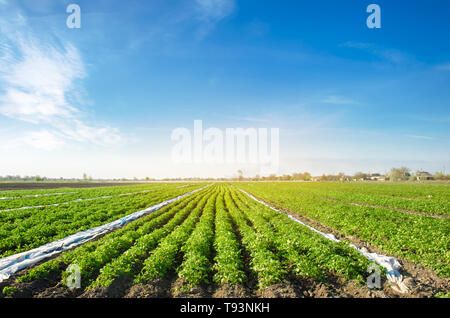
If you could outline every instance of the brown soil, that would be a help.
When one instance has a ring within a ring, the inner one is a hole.
[[[20,290],[12,296],[16,298],[121,298],[176,298],[180,297],[185,298],[291,298],[330,298],[345,297],[359,298],[376,297],[380,298],[391,297],[429,297],[433,291],[426,292],[421,283],[414,286],[420,290],[414,291],[409,295],[399,294],[389,287],[389,283],[383,278],[383,288],[379,290],[371,290],[352,281],[347,281],[337,276],[329,276],[325,282],[318,282],[311,279],[303,279],[292,277],[282,282],[257,291],[255,287],[236,285],[220,285],[215,284],[203,285],[192,288],[188,288],[185,281],[174,274],[171,277],[143,285],[139,284],[132,286],[129,279],[119,278],[108,288],[96,288],[85,291],[79,290],[68,290],[60,281],[58,275],[48,280],[37,280],[30,283],[11,284]]]
[[[250,292],[252,291],[240,285],[230,285],[226,284],[217,288],[212,296],[214,298],[250,298],[255,297],[254,293]]]
[[[81,298],[121,298],[125,297],[126,293],[129,288],[131,284],[130,280],[124,277],[120,277],[114,281],[110,286],[106,288],[102,287],[97,287],[86,291],[79,296]]]
[[[50,288],[46,289],[33,297],[37,298],[75,298],[81,293],[78,291],[69,289],[60,282],[57,285]]]
[[[142,284],[138,284],[131,287],[126,294],[125,298],[171,298],[171,281],[167,279],[168,280],[159,280],[149,284],[144,285]]]
[[[293,298],[304,297],[302,290],[299,286],[289,281],[284,281],[286,282],[279,283],[268,287],[264,289],[257,292],[257,296],[264,298]]]

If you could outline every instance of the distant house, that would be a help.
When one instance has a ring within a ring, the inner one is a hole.
[[[378,173],[375,173],[370,175],[369,179],[373,181],[385,181],[386,179],[386,177]]]
[[[418,181],[433,180],[434,178],[430,173],[423,171],[417,171],[416,174],[416,178]]]

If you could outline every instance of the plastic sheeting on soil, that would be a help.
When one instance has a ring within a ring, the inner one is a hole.
[[[112,222],[98,227],[74,234],[60,240],[46,244],[38,248],[18,254],[7,257],[0,260],[0,282],[5,280],[18,271],[32,265],[36,264],[45,259],[83,244],[101,235],[105,234],[123,226],[130,222],[160,209],[165,206],[177,201],[185,197],[204,189],[207,187],[203,187],[152,206],[146,209],[131,214]]]
[[[29,206],[16,208],[1,210],[0,209],[0,213],[4,212],[8,212],[36,208],[54,207],[55,206],[65,205],[76,202],[90,201],[95,200],[112,198],[116,196],[128,196],[140,193],[144,193],[156,191],[158,190],[156,189],[152,190],[146,190],[130,193],[119,194],[90,198],[82,199],[78,199],[66,202],[50,204],[46,205]]]
[[[371,253],[365,248],[361,248],[353,244],[349,245],[354,248],[362,255],[369,259],[369,260],[378,264],[382,267],[386,269],[387,279],[398,286],[398,288],[394,285],[392,286],[394,290],[401,293],[405,293],[409,291],[408,287],[404,284],[402,275],[400,271],[402,267],[396,258],[375,253]],[[321,235],[327,239],[332,241],[339,242],[340,240],[336,238],[333,234],[324,233],[286,213],[269,205],[243,190],[239,189],[241,191],[252,199],[266,206],[271,209],[284,214],[294,221],[303,225],[307,227],[313,231]]]
[[[70,194],[74,194],[78,192],[65,192],[63,193],[52,193],[42,194],[28,195],[12,197],[0,197],[0,200],[9,200],[21,198],[30,198],[34,197],[51,196],[61,195]]]

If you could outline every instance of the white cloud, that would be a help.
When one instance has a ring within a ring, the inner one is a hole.
[[[26,145],[39,149],[51,151],[64,145],[65,143],[63,140],[53,133],[47,130],[42,130],[40,131],[30,132],[26,134],[22,137],[17,140],[17,142],[21,142]]]
[[[15,139],[19,144],[23,144],[41,149],[50,150],[63,146],[70,141],[82,143],[89,143],[97,145],[109,145],[121,140],[120,134],[117,129],[106,126],[92,125],[84,122],[84,115],[81,107],[83,103],[80,99],[81,90],[78,82],[87,76],[83,61],[77,49],[71,43],[64,43],[60,45],[53,43],[44,43],[29,35],[29,32],[15,32],[5,36],[5,41],[1,46],[3,54],[0,58],[0,82],[2,89],[0,93],[0,114],[16,120],[27,122],[38,126],[40,130],[28,133],[22,138]],[[2,24],[3,34],[6,26]]]
[[[40,47],[34,43],[27,42],[23,39],[20,39],[18,48],[21,53],[21,58],[17,61],[3,67],[4,71],[0,76],[5,85],[5,93],[0,96],[0,113],[9,117],[35,123],[52,121],[56,118],[72,118],[78,110],[68,102],[67,95],[74,87],[74,81],[85,76],[83,64],[77,50],[69,44],[61,50],[54,47]]]

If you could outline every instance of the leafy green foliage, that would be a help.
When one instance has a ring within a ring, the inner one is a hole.
[[[143,283],[152,281],[153,279],[164,277],[173,266],[177,255],[183,243],[186,242],[193,231],[204,209],[206,212],[203,216],[203,222],[208,222],[210,217],[211,209],[214,211],[214,205],[217,194],[216,193],[207,198],[206,204],[199,204],[192,212],[186,221],[172,232],[167,238],[160,243],[158,247],[145,262],[144,268],[141,273],[135,281]],[[205,201],[206,197],[200,201]]]
[[[296,183],[254,183],[252,184],[242,184],[242,188],[263,199],[274,204],[291,210],[299,214],[319,222],[336,230],[345,235],[358,237],[370,243],[389,254],[399,257],[408,259],[414,263],[421,264],[432,269],[439,275],[445,277],[450,277],[450,243],[448,239],[450,232],[450,218],[435,218],[423,215],[414,215],[383,208],[357,206],[344,202],[332,201],[316,196],[311,196],[306,189],[313,187],[320,187],[322,182],[312,186]],[[339,187],[339,183],[323,184],[324,188],[333,187]],[[396,195],[405,195],[396,187]],[[341,184],[343,188],[350,187],[345,184]],[[420,189],[420,184],[414,188]],[[415,197],[420,195],[414,192]],[[435,190],[437,194],[441,193]]]
[[[0,257],[4,257],[26,251],[56,240],[61,239],[72,234],[114,221],[122,217],[192,190],[189,188],[177,188],[173,186],[166,189],[153,192],[143,193],[136,194],[132,196],[118,196],[111,198],[89,201],[74,202],[70,204],[43,208],[36,208],[22,211],[0,212]]]

